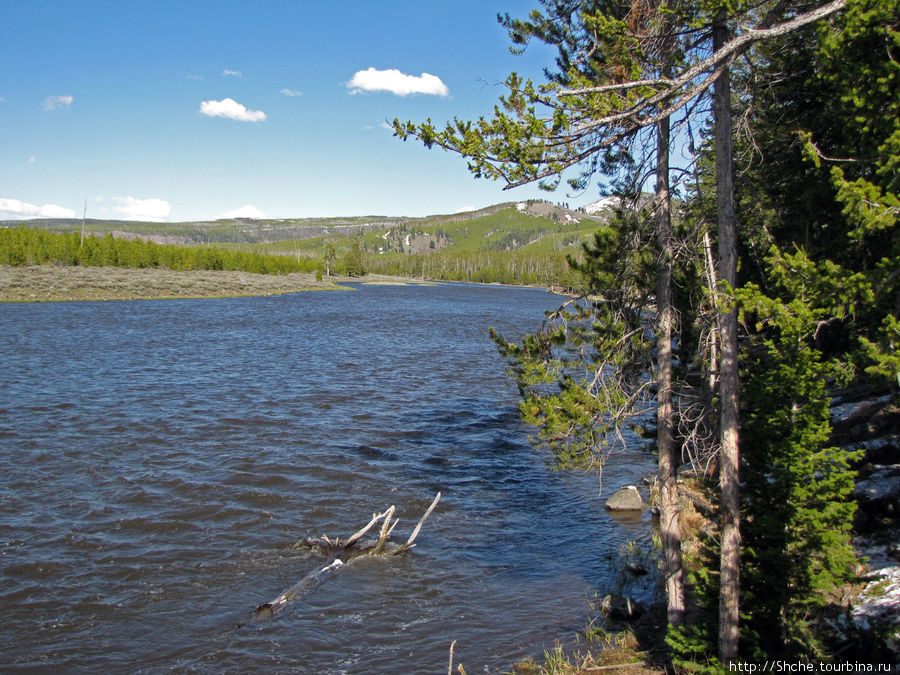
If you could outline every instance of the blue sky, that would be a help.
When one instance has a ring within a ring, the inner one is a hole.
[[[531,186],[503,192],[501,184],[472,178],[463,158],[396,139],[383,123],[395,119],[440,122],[489,114],[502,91],[497,85],[512,70],[537,78],[554,54],[538,44],[519,57],[509,53],[507,35],[495,18],[500,11],[522,17],[537,4],[535,0],[311,1],[98,1],[0,0],[0,130],[0,220],[28,216],[81,215],[86,199],[88,217],[177,221],[218,218],[233,214],[272,218],[378,214],[417,216],[476,208],[503,201],[540,197],[581,206],[597,199],[596,194],[549,194]]]

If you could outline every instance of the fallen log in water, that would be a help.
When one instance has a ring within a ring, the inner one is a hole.
[[[316,539],[306,539],[300,544],[315,549],[330,558],[326,564],[311,571],[298,582],[273,600],[262,604],[255,608],[250,619],[250,624],[256,624],[271,618],[278,614],[290,603],[302,599],[316,586],[327,578],[337,573],[351,559],[366,556],[395,556],[411,549],[425,521],[435,508],[441,497],[439,492],[419,521],[406,542],[398,546],[388,547],[388,540],[399,520],[394,518],[395,506],[391,506],[385,511],[379,514],[373,514],[371,520],[363,527],[344,541],[338,538],[332,539],[326,536]],[[361,544],[360,539],[380,522],[381,527],[377,541]]]

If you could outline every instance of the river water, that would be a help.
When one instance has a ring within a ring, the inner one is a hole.
[[[604,470],[602,498],[596,475],[551,472],[517,417],[517,393],[486,331],[491,325],[510,338],[533,330],[560,298],[538,290],[448,284],[432,286],[360,286],[354,291],[233,299],[0,305],[0,660],[4,671],[179,672],[446,673],[450,642],[456,640],[455,659],[471,673],[507,671],[518,658],[535,656],[583,626],[589,611],[587,600],[617,584],[619,548],[628,540],[648,541],[649,517],[613,517],[602,508],[605,496],[652,469],[647,453],[636,450],[619,456]],[[357,559],[270,621],[241,629],[255,606],[278,596],[323,560],[295,543],[307,536],[348,536],[392,503],[400,519],[394,539],[404,540],[438,489],[444,496],[410,553],[393,559]]]

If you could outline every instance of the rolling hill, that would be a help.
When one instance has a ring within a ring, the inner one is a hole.
[[[576,245],[590,235],[610,214],[609,208],[589,213],[541,201],[510,202],[462,213],[415,218],[380,216],[287,219],[256,219],[244,218],[187,222],[142,222],[119,220],[43,219],[1,222],[4,226],[24,224],[28,227],[58,232],[84,231],[89,234],[106,235],[128,239],[141,238],[163,244],[199,245],[219,244],[272,253],[319,255],[326,240],[331,241],[340,251],[351,238],[360,238],[366,251],[373,253],[427,253],[445,250],[462,252],[528,249],[543,252],[559,251]]]
[[[66,244],[77,248],[61,258],[64,264],[163,266],[159,251],[113,245],[116,240],[162,245],[175,268],[228,269],[225,263],[277,272],[288,264],[307,271],[317,269],[326,273],[352,273],[348,261],[351,255],[362,256],[363,272],[430,279],[537,285],[570,288],[575,278],[566,261],[566,254],[580,255],[580,246],[613,214],[612,205],[607,199],[578,211],[540,200],[503,203],[473,211],[416,218],[380,216],[289,219],[256,219],[244,218],[196,222],[142,222],[115,220],[45,219],[0,222],[0,227],[24,225],[28,231],[51,233],[83,233],[102,237],[89,246],[100,252],[88,254],[77,242]],[[31,253],[24,248],[5,257],[29,265],[29,260],[54,260],[53,245],[43,242],[41,253]]]

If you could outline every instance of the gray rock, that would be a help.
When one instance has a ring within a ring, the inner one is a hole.
[[[856,483],[855,496],[873,501],[888,498],[892,500],[900,499],[900,465],[885,466],[881,465],[872,465],[872,473],[864,480],[860,480]]]
[[[639,492],[636,486],[630,485],[619,490],[610,497],[606,503],[606,508],[614,511],[625,510],[637,510],[639,511],[643,509],[643,501]]]

